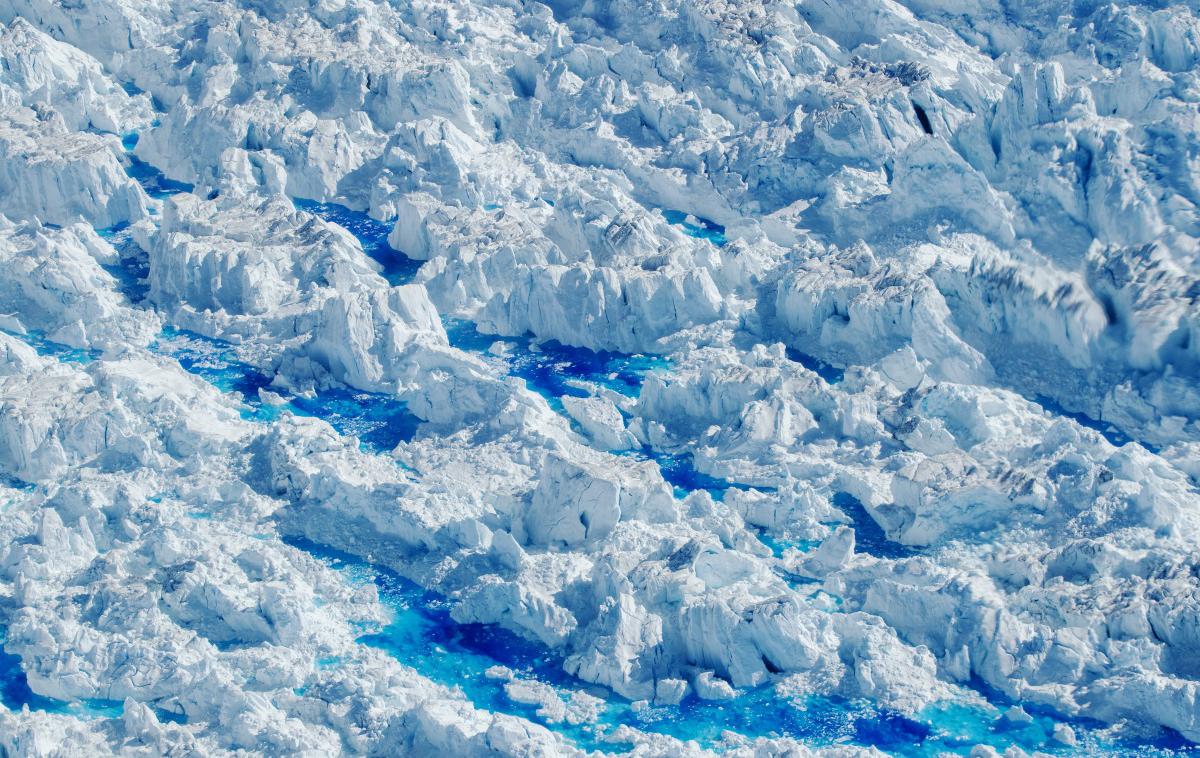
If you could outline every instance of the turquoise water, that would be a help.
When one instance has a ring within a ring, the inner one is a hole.
[[[1163,730],[1158,736],[1148,739],[1135,739],[1110,736],[1105,730],[1105,724],[1096,720],[1067,717],[1046,706],[1020,703],[1032,720],[1026,724],[1012,723],[997,719],[988,721],[979,720],[978,709],[955,703],[945,703],[927,709],[920,716],[937,725],[938,739],[959,744],[988,744],[1002,751],[1010,745],[1016,745],[1028,751],[1038,750],[1060,755],[1097,755],[1147,758],[1200,754],[1196,747],[1171,730]],[[970,687],[985,696],[997,713],[1018,703],[976,677],[969,682]],[[1078,745],[1073,748],[1062,747],[1054,743],[1047,744],[1057,724],[1070,725],[1078,739]]]
[[[820,545],[820,540],[800,539],[790,539],[785,536],[774,534],[765,529],[756,529],[756,535],[761,542],[770,549],[775,558],[781,558],[786,550],[790,548],[796,549],[803,553],[808,552]]]
[[[663,211],[663,215],[667,222],[681,227],[687,235],[700,239],[706,239],[717,245],[726,245],[725,227],[710,220],[692,215],[696,223],[689,221],[689,214],[679,210],[668,209]]]
[[[76,348],[47,339],[41,330],[30,330],[23,334],[17,334],[4,330],[0,330],[9,335],[25,342],[36,350],[38,354],[45,357],[53,357],[63,362],[83,364],[87,364],[99,358],[103,354],[99,350],[87,348]]]
[[[622,752],[630,746],[607,743],[602,735],[621,724],[718,747],[726,730],[749,736],[787,735],[817,745],[844,743],[876,746],[902,755],[929,756],[957,746],[951,741],[936,738],[933,725],[876,709],[865,701],[810,697],[799,701],[777,696],[770,685],[754,689],[731,701],[705,701],[690,696],[676,706],[653,706],[636,713],[630,702],[566,674],[556,653],[495,626],[456,623],[451,619],[448,601],[395,574],[352,555],[300,538],[287,538],[288,543],[341,570],[353,584],[375,583],[382,603],[392,612],[392,621],[382,629],[370,630],[358,641],[380,649],[439,683],[460,688],[468,699],[478,707],[528,718],[563,734],[583,748]],[[551,724],[536,713],[536,706],[514,703],[504,694],[503,683],[484,674],[492,666],[506,666],[524,680],[534,680],[551,686],[568,701],[572,691],[582,690],[607,699],[597,724]]]
[[[651,706],[637,712],[629,701],[564,673],[561,658],[552,650],[494,626],[456,623],[451,617],[449,601],[392,572],[351,555],[302,538],[287,538],[287,542],[341,571],[352,584],[374,583],[392,618],[384,628],[366,630],[358,641],[382,650],[431,679],[459,689],[477,707],[528,718],[566,736],[583,749],[625,753],[630,746],[606,741],[604,735],[622,724],[720,749],[725,730],[749,737],[786,736],[817,746],[839,744],[873,746],[895,755],[928,758],[943,754],[967,755],[975,744],[989,744],[1002,751],[1010,746],[1058,755],[1164,756],[1190,750],[1189,744],[1171,733],[1149,744],[1100,739],[1098,723],[1064,718],[1048,710],[1025,705],[1033,719],[1028,725],[1010,725],[999,717],[1013,702],[978,681],[972,686],[987,696],[992,705],[940,704],[912,718],[879,709],[866,700],[831,697],[789,698],[768,685],[747,691],[730,701],[703,701],[691,695],[677,706]],[[537,707],[511,702],[504,693],[503,681],[488,678],[485,673],[491,666],[506,666],[522,680],[548,684],[567,702],[571,692],[583,690],[606,700],[595,724],[550,723],[536,712]],[[1074,728],[1080,744],[1072,750],[1050,741],[1055,724],[1066,722]]]

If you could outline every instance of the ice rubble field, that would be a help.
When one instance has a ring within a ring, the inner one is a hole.
[[[1193,752],[1200,726],[1200,5],[966,1],[479,0],[0,1],[0,753],[7,755],[569,755],[702,756],[1162,755]]]

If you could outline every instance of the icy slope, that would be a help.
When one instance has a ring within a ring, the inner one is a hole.
[[[593,751],[654,755],[1146,753],[1200,744],[1200,110],[1200,11],[1196,7],[912,2],[416,2],[0,2],[0,680],[0,745],[15,755],[570,755]]]

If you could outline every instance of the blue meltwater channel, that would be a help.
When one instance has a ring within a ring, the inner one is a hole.
[[[1143,755],[1184,745],[1171,735],[1156,745],[1127,745],[1099,740],[1091,724],[1072,720],[1080,747],[1069,748],[1050,741],[1055,725],[1064,719],[1043,709],[1030,708],[1031,721],[1022,725],[1003,722],[997,707],[948,703],[927,710],[916,719],[880,711],[866,701],[812,696],[799,701],[777,696],[774,687],[764,685],[729,701],[706,701],[690,696],[678,705],[639,709],[608,692],[598,692],[607,702],[595,724],[547,724],[587,749],[614,750],[601,736],[621,724],[718,747],[726,730],[746,736],[789,736],[813,745],[850,744],[872,746],[899,756],[965,754],[980,743],[1003,750],[1011,746],[1069,755],[1085,750]],[[500,665],[566,693],[595,688],[566,674],[554,652],[496,627],[457,624],[450,618],[448,601],[380,567],[310,542],[303,547],[363,579],[368,574],[379,588],[381,599],[395,614],[393,623],[362,641],[385,650],[435,680],[459,687],[479,707],[523,716],[546,724],[533,706],[518,706],[505,696],[503,682],[486,676],[487,669]],[[520,377],[561,413],[561,396],[587,396],[586,385],[596,385],[636,398],[647,372],[670,368],[665,358],[594,351],[548,342],[480,334],[469,321],[447,320],[447,333],[453,346],[493,360],[489,350],[497,339],[507,344],[503,355],[510,374]],[[390,226],[337,204],[297,204],[351,231],[394,284],[410,281],[417,268],[401,262],[386,242]],[[658,461],[665,478],[680,490],[707,489],[718,498],[730,484],[696,472],[688,456],[667,456],[645,451]],[[900,558],[910,551],[888,540],[855,499],[840,492],[837,502],[853,519],[866,548],[879,555]],[[813,368],[832,384],[841,380],[841,371],[820,363]],[[1010,706],[999,693],[988,693],[992,703]]]
[[[881,711],[869,702],[828,697],[783,698],[769,685],[746,691],[729,701],[702,701],[691,695],[677,706],[638,706],[567,675],[557,652],[493,626],[458,624],[450,617],[449,601],[377,565],[314,543],[293,539],[290,543],[343,572],[349,582],[373,582],[393,619],[384,628],[366,630],[361,642],[382,649],[432,679],[458,688],[478,707],[523,716],[544,724],[585,748],[616,752],[630,746],[612,743],[603,736],[622,724],[720,748],[725,730],[746,736],[790,736],[812,745],[850,744],[872,746],[903,757],[967,753],[978,743],[1058,754],[1152,755],[1184,745],[1173,738],[1153,745],[1127,745],[1104,741],[1091,725],[1071,720],[1082,747],[1067,748],[1049,740],[1055,726],[1065,720],[1055,714],[1027,707],[1032,719],[1016,726],[999,719],[1003,698],[990,692],[991,705],[944,704],[912,717]],[[241,393],[249,419],[270,424],[282,409],[326,419],[342,433],[357,435],[368,449],[385,450],[416,433],[417,423],[398,400],[342,388],[276,405],[263,401],[261,390],[270,391],[270,379],[252,365],[239,360],[233,346],[178,330],[166,329],[157,348],[176,357],[185,369],[197,373],[224,391]],[[509,347],[502,358],[511,374],[522,378],[561,412],[561,396],[587,394],[581,384],[594,384],[635,397],[647,372],[669,368],[663,358],[601,353],[523,338],[503,338]],[[420,265],[387,245],[388,225],[338,205],[297,200],[297,206],[350,230],[393,285],[411,281]],[[589,692],[605,699],[594,722],[552,723],[533,706],[516,702],[505,693],[505,680],[496,676],[497,667],[505,667],[516,679],[543,683],[569,703],[575,692]],[[730,484],[697,473],[688,456],[655,456],[667,479],[681,489],[708,489],[718,498]],[[57,708],[32,694],[15,656],[0,656],[0,684],[6,705]],[[145,260],[118,229],[106,233],[122,245],[124,287],[135,296],[144,294]],[[192,191],[191,186],[167,179],[149,165],[133,160],[129,171],[154,198]],[[487,351],[497,338],[480,334],[469,322],[447,322],[452,345],[495,361]],[[671,211],[667,218],[693,236],[724,244],[724,229],[711,222]],[[62,359],[87,362],[90,358],[43,344],[41,349]],[[865,541],[882,555],[890,550],[885,537],[871,533]],[[828,381],[840,380],[840,373],[821,365]]]

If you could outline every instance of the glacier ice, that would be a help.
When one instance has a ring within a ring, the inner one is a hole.
[[[16,755],[708,755],[1172,754],[1200,744],[1200,243],[1200,10],[1193,4],[699,0],[484,3],[468,0],[258,0],[234,3],[0,0],[0,750]]]

